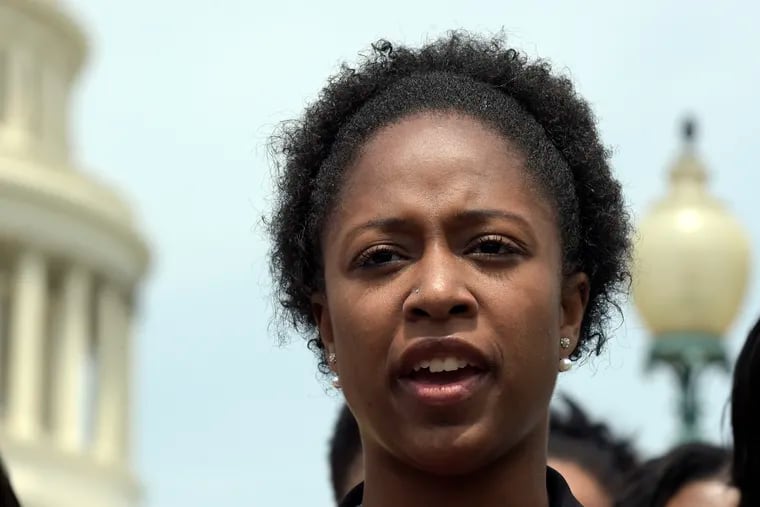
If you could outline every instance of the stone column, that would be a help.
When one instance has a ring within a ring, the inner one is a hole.
[[[126,462],[131,458],[129,453],[130,449],[131,416],[132,412],[131,407],[132,396],[131,392],[132,368],[132,314],[131,305],[125,300],[121,310],[122,335],[123,353],[121,359],[121,366],[120,387],[122,402],[121,420],[122,422],[118,436],[121,455],[123,460]]]
[[[9,431],[17,437],[22,439],[33,438],[39,433],[41,426],[42,407],[44,334],[45,311],[47,296],[47,275],[45,259],[39,252],[25,251],[20,254],[15,267],[9,337],[8,420]]]
[[[29,73],[29,52],[18,46],[8,46],[5,53],[7,78],[6,76],[5,132],[6,144],[15,149],[24,149],[28,141],[28,119],[30,111],[28,102],[26,98],[25,82]]]
[[[8,280],[6,272],[0,269],[0,402],[2,405],[0,408],[0,414],[7,415],[7,357],[8,333],[9,329],[8,322],[9,314],[7,313],[8,289]]]
[[[84,443],[85,417],[85,369],[89,343],[90,321],[90,299],[91,281],[89,273],[80,266],[72,266],[64,273],[62,289],[62,316],[57,353],[53,360],[55,365],[53,369],[52,418],[52,427],[59,445],[68,450],[80,450]]]
[[[113,287],[105,285],[100,289],[98,297],[97,339],[98,383],[95,424],[95,454],[102,461],[111,463],[124,461],[125,457],[123,447],[126,424],[126,393],[124,386],[126,379],[126,303],[122,295]]]
[[[7,48],[4,48],[0,50],[0,122],[4,122],[6,119],[9,101],[10,60]]]

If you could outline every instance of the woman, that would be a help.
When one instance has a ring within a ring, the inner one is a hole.
[[[737,360],[735,367],[732,394],[732,421],[734,444],[732,475],[733,483],[739,490],[741,495],[740,507],[760,506],[760,435],[760,356],[760,320],[758,320],[749,334]]]
[[[284,317],[310,336],[323,372],[333,372],[358,423],[364,454],[365,481],[344,499],[344,506],[578,506],[561,477],[546,466],[549,402],[558,374],[587,352],[599,352],[606,338],[604,325],[628,276],[629,224],[618,182],[613,178],[588,105],[578,97],[568,79],[552,75],[548,63],[531,62],[498,39],[486,40],[455,32],[418,50],[379,42],[361,66],[341,68],[300,120],[283,125],[273,148],[280,158],[275,210],[269,222],[273,239],[272,268]]]

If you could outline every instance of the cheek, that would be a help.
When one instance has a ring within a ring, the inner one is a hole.
[[[507,292],[495,302],[494,319],[499,327],[498,335],[504,337],[503,344],[507,352],[506,360],[510,361],[510,356],[523,364],[529,363],[533,365],[552,362],[558,360],[559,354],[558,336],[561,320],[561,290],[559,281],[553,271],[536,266],[521,274],[520,280],[514,279]]]
[[[328,296],[328,301],[331,311],[333,337],[339,362],[338,368],[345,389],[351,390],[353,382],[364,384],[385,367],[388,350],[394,334],[394,320],[390,314],[388,300],[375,293],[358,293],[347,287],[337,287]]]
[[[393,316],[388,314],[388,303],[370,294],[359,296],[352,294],[350,290],[338,291],[339,296],[330,301],[330,305],[336,305],[337,311],[330,312],[337,317],[332,319],[333,335],[338,361],[338,371],[344,396],[361,427],[365,429],[367,420],[382,420],[382,415],[390,410],[384,402],[387,397],[385,392],[388,353],[394,334]]]
[[[524,278],[515,276],[507,294],[500,299],[499,311],[493,317],[499,327],[495,334],[499,336],[504,362],[503,394],[514,403],[515,410],[535,414],[544,411],[555,385],[558,371],[559,347],[560,299],[559,281],[554,272],[544,269],[532,269]]]

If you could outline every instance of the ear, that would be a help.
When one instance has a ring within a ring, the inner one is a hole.
[[[562,305],[562,313],[560,327],[560,336],[570,338],[571,343],[569,348],[562,350],[561,354],[563,358],[568,356],[577,347],[582,323],[586,308],[588,303],[590,287],[588,277],[585,273],[579,272],[566,277],[563,285],[561,307]]]
[[[312,294],[311,301],[311,310],[317,327],[318,333],[326,354],[335,353],[335,349],[329,309],[326,297],[324,293],[320,292]],[[334,370],[335,366],[331,363],[330,368]]]

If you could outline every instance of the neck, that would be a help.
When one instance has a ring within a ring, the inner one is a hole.
[[[365,478],[363,507],[418,507],[422,505],[434,505],[438,507],[457,507],[473,505],[481,507],[500,507],[511,506],[548,507],[548,496],[546,488],[546,431],[539,428],[534,435],[527,436],[522,443],[491,463],[470,473],[456,476],[444,476],[432,474],[409,466],[379,447],[365,448]]]

